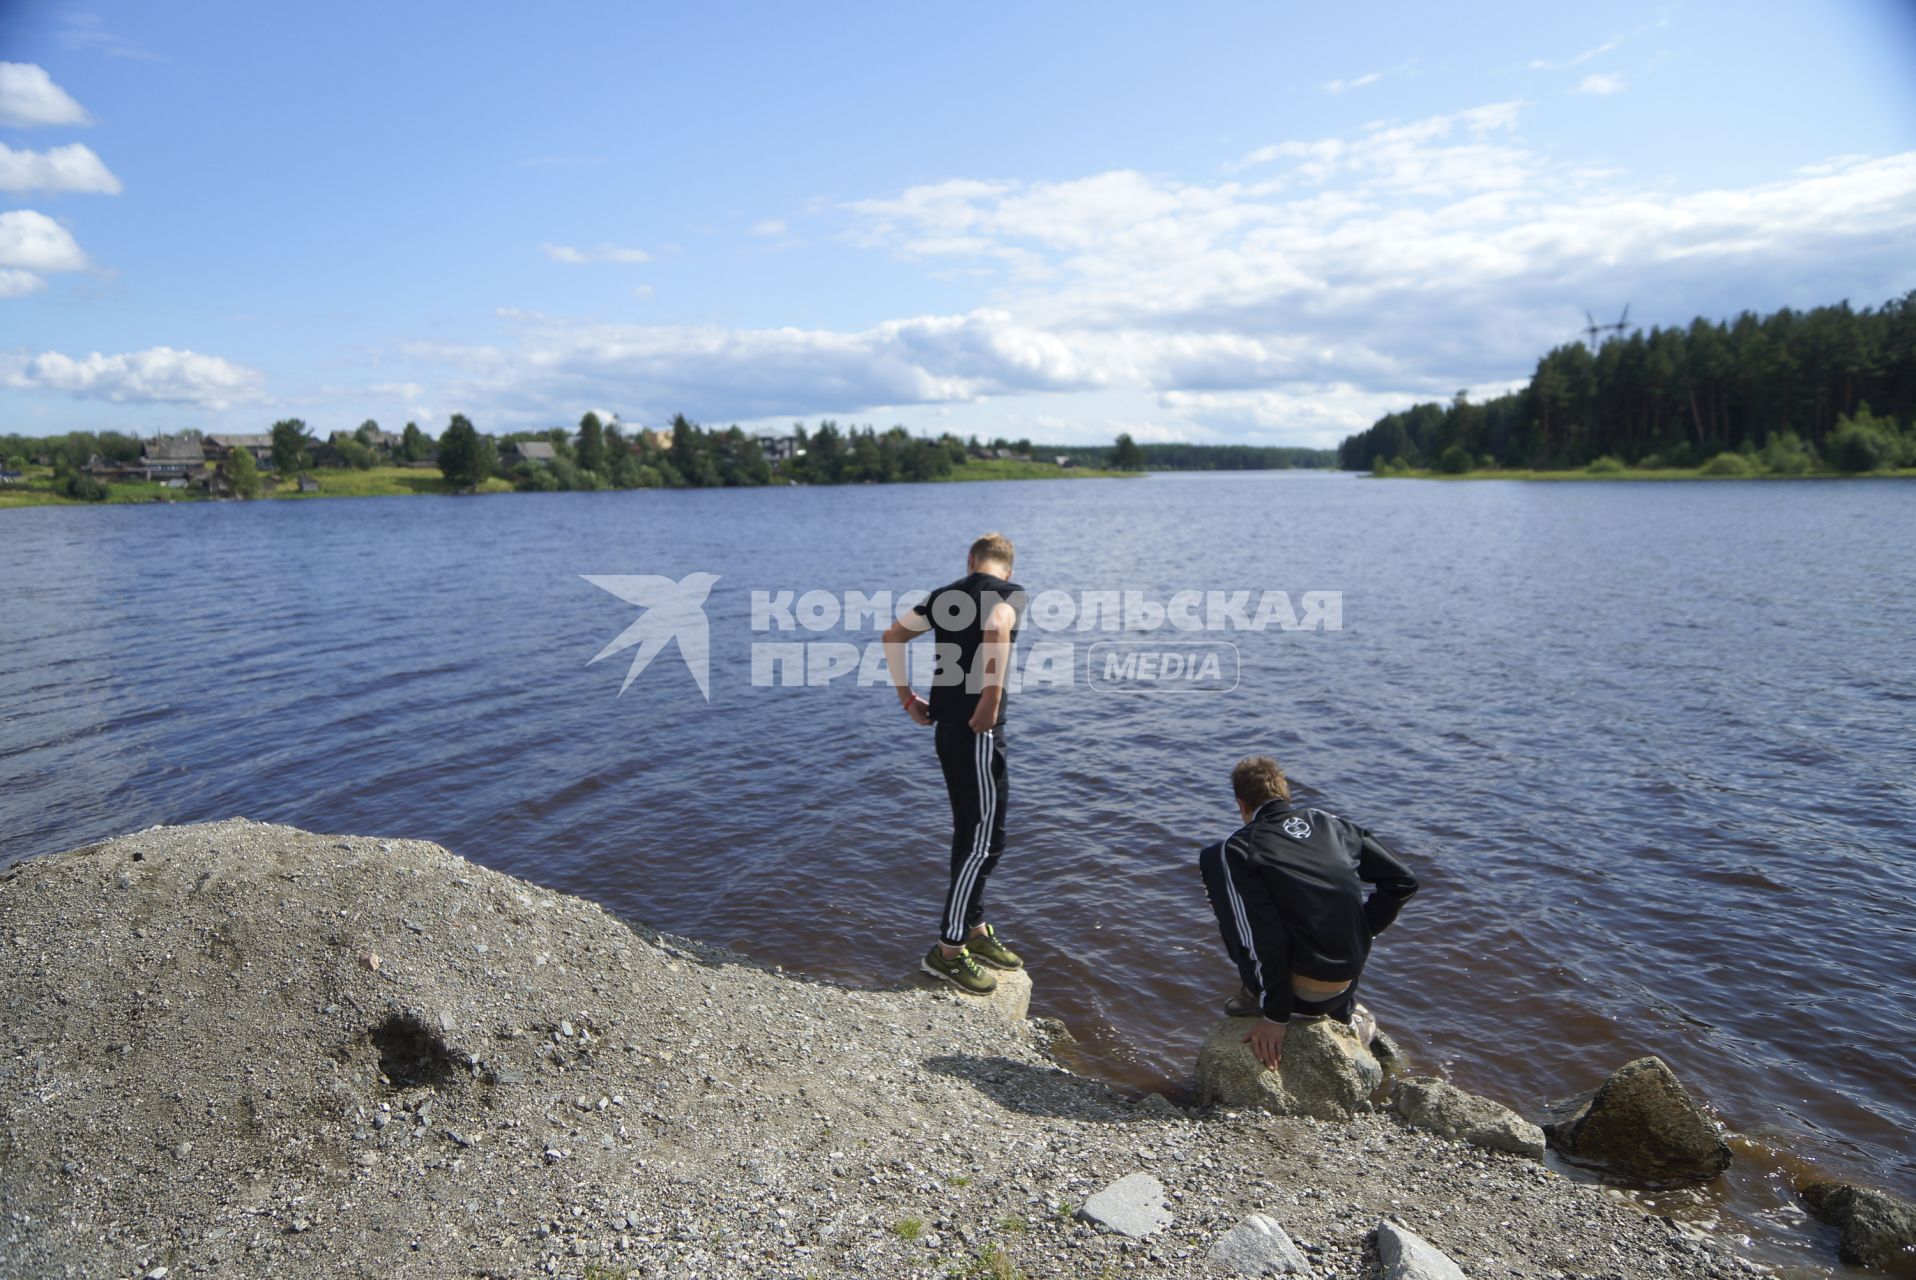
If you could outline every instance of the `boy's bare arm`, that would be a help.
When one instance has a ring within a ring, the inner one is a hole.
[[[884,634],[883,641],[887,669],[900,703],[915,722],[921,725],[931,725],[929,705],[911,689],[908,647],[910,641],[930,628],[930,622],[917,613],[906,613],[897,618]]]
[[[997,723],[1009,661],[1012,631],[1016,620],[1015,612],[1009,604],[1001,601],[994,606],[982,629],[982,639],[974,660],[981,676],[979,701],[968,726],[977,734],[989,732]]]

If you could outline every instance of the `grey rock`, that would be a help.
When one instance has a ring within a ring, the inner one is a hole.
[[[1839,1230],[1838,1252],[1843,1263],[1886,1269],[1897,1263],[1916,1263],[1916,1205],[1873,1189],[1826,1181],[1809,1183],[1800,1192],[1816,1219]]]
[[[1295,1022],[1288,1031],[1282,1060],[1277,1071],[1266,1070],[1242,1038],[1259,1021],[1255,1018],[1226,1018],[1217,1023],[1204,1039],[1198,1054],[1198,1088],[1201,1102],[1236,1107],[1259,1107],[1277,1114],[1308,1116],[1322,1120],[1346,1120],[1368,1108],[1370,1095],[1383,1083],[1382,1068],[1349,1027],[1329,1019]]]
[[[995,1019],[1022,1031],[1026,1031],[1032,990],[1031,978],[1025,970],[988,970],[997,981],[996,988],[988,995],[977,996],[959,992],[947,982],[921,972],[912,976],[912,985],[920,989],[951,994],[955,998],[982,1009]]]
[[[1568,1159],[1648,1184],[1703,1182],[1717,1176],[1730,1164],[1732,1154],[1719,1124],[1689,1095],[1663,1060],[1650,1055],[1619,1068],[1597,1090],[1555,1107],[1564,1118],[1543,1127],[1548,1143]]]
[[[1390,1220],[1380,1221],[1376,1234],[1377,1252],[1385,1280],[1468,1280],[1466,1273],[1447,1255],[1417,1234]]]
[[[1532,1159],[1542,1159],[1545,1148],[1543,1129],[1498,1103],[1463,1091],[1443,1081],[1424,1077],[1410,1077],[1399,1082],[1389,1104],[1393,1113],[1410,1125],[1486,1149],[1510,1153]]]
[[[1226,1275],[1258,1277],[1282,1275],[1308,1276],[1310,1272],[1308,1261],[1278,1222],[1269,1216],[1254,1213],[1214,1242],[1206,1260],[1212,1270]]]
[[[1145,1238],[1170,1225],[1174,1218],[1165,1199],[1165,1188],[1155,1177],[1144,1173],[1132,1173],[1118,1179],[1089,1198],[1079,1210],[1079,1217],[1133,1238]]]

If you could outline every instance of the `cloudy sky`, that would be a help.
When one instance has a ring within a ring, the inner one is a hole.
[[[369,418],[439,428],[456,411],[495,431],[575,421],[588,407],[653,424],[680,410],[704,422],[778,423],[822,417],[1061,442],[1137,437],[1325,445],[1414,400],[1506,388],[1595,313],[1652,324],[1840,300],[1875,305],[1916,286],[1916,7],[1905,0],[1568,5],[1351,4],[731,5],[58,4],[0,0],[0,430],[250,428],[297,415],[322,432]]]

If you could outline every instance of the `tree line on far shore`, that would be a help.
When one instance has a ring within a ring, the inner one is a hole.
[[[1762,317],[1748,311],[1727,322],[1697,318],[1686,327],[1654,328],[1605,341],[1594,351],[1584,343],[1564,344],[1543,355],[1526,387],[1479,404],[1460,393],[1448,404],[1428,403],[1387,415],[1341,444],[1337,458],[1344,469],[1378,471],[1429,469],[1455,473],[1496,466],[1542,470],[1701,467],[1716,474],[1863,472],[1916,465],[1916,295],[1914,291],[1879,308],[1852,309],[1847,302],[1805,311],[1783,309]]]
[[[1148,470],[1234,470],[1332,466],[1335,456],[1327,449],[1140,443],[1121,433],[1110,446],[1035,446],[1028,440],[914,436],[903,427],[843,426],[829,419],[809,428],[800,422],[782,437],[746,432],[739,427],[705,428],[679,414],[665,430],[637,430],[587,412],[574,430],[560,427],[495,435],[484,433],[465,414],[454,414],[437,438],[410,421],[399,434],[386,432],[372,419],[321,442],[300,418],[279,420],[249,448],[209,448],[205,469],[217,476],[221,491],[248,498],[261,492],[268,472],[284,481],[313,470],[401,465],[436,467],[455,489],[475,489],[502,480],[526,491],[757,486],[775,483],[836,484],[915,482],[943,479],[979,461],[1010,465],[1019,474],[1042,474],[1058,465],[1127,472]],[[0,460],[17,469],[33,458],[51,464],[54,493],[79,499],[104,500],[119,468],[138,468],[146,441],[130,434],[77,432],[57,437],[0,436]],[[200,431],[186,430],[175,438],[207,441]]]

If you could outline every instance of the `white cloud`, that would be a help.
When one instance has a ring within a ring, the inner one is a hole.
[[[45,152],[13,149],[0,142],[0,190],[11,191],[44,190],[119,195],[123,186],[90,148],[78,143],[53,148]]]
[[[1379,81],[1384,78],[1385,72],[1371,72],[1353,78],[1345,79],[1334,79],[1325,83],[1323,87],[1325,91],[1334,94],[1340,94],[1349,90],[1366,87]]]
[[[788,227],[784,221],[776,219],[764,219],[754,224],[751,230],[751,235],[765,237],[784,235]]]
[[[19,127],[88,125],[92,122],[86,111],[50,78],[47,72],[37,64],[0,62],[0,125]]]
[[[60,33],[61,43],[69,49],[102,53],[111,57],[155,61],[164,61],[161,56],[111,31],[98,14],[72,11],[66,14],[63,28]]]
[[[644,284],[633,287],[633,296],[642,299],[648,299],[652,297],[654,293],[654,287],[649,284]]]
[[[721,423],[913,405],[927,427],[948,407],[972,422],[1030,403],[1062,422],[1148,424],[1184,437],[1328,443],[1394,407],[1522,379],[1545,350],[1576,337],[1586,305],[1610,313],[1629,300],[1645,323],[1676,323],[1750,307],[1886,296],[1916,284],[1916,154],[1841,157],[1761,185],[1682,192],[1581,166],[1525,144],[1520,108],[1506,102],[1416,121],[1373,125],[1342,136],[1278,141],[1246,158],[1254,173],[1196,184],[1124,169],[1046,183],[957,178],[843,206],[844,237],[935,275],[985,270],[988,305],[844,330],[593,324],[515,314],[511,339],[487,347],[418,347],[409,352],[440,403],[469,406],[493,427],[544,422],[563,404],[618,403],[645,420],[678,411]]]
[[[681,411],[716,421],[810,412],[851,412],[882,404],[907,405],[965,402],[1015,391],[1080,389],[1097,385],[1105,375],[1079,358],[1062,338],[1023,327],[1001,312],[987,310],[954,316],[928,316],[887,322],[858,333],[794,329],[736,330],[712,326],[572,324],[536,316],[519,317],[524,327],[513,349],[416,344],[408,354],[453,368],[452,390],[440,398],[536,417],[549,415],[553,404],[612,402],[628,405],[643,421]]]
[[[603,243],[588,249],[550,243],[539,245],[541,251],[554,261],[575,265],[605,262],[627,264],[645,263],[651,260],[651,255],[642,249],[624,247]]]
[[[18,297],[44,286],[43,273],[82,270],[88,266],[88,259],[69,232],[52,218],[33,210],[17,210],[0,213],[0,297]]]
[[[15,390],[60,392],[78,398],[122,403],[186,405],[206,409],[224,409],[259,396],[264,377],[257,371],[219,358],[162,346],[131,353],[108,355],[95,352],[77,359],[58,352],[31,354],[25,351],[0,352],[0,384]]]
[[[1532,70],[1562,70],[1576,67],[1617,49],[1627,37],[1618,37],[1584,50],[1569,58],[1556,61],[1545,59],[1535,59],[1529,65]]]
[[[1573,91],[1578,94],[1599,95],[1611,95],[1622,91],[1625,87],[1625,79],[1619,74],[1607,74],[1599,73],[1586,76]]]
[[[30,272],[14,269],[0,269],[0,299],[20,297],[44,288],[46,283],[42,277]]]

